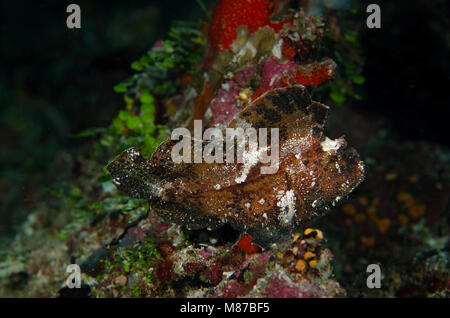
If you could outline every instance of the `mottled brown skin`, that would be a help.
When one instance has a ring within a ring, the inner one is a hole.
[[[168,140],[159,147],[147,162],[136,149],[129,149],[116,158],[108,167],[117,187],[122,191],[133,197],[149,199],[150,206],[167,221],[184,225],[190,228],[214,228],[228,221],[233,227],[249,232],[259,244],[266,246],[271,242],[285,239],[299,222],[318,214],[352,191],[364,179],[364,169],[356,152],[352,149],[345,149],[344,139],[339,139],[339,146],[337,150],[325,151],[321,143],[325,140],[323,133],[327,115],[328,107],[316,102],[312,102],[304,86],[275,89],[258,98],[238,114],[227,126],[234,128],[238,127],[271,128],[278,127],[280,138],[280,166],[275,174],[260,174],[261,162],[251,168],[244,182],[238,184],[235,179],[242,174],[243,164],[211,163],[187,163],[175,164],[171,158],[171,149],[178,141]],[[295,194],[295,213],[291,218],[283,216],[289,208],[282,209],[281,197],[288,192]]]

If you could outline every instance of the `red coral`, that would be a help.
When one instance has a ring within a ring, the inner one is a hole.
[[[254,93],[252,96],[252,101],[259,97],[260,96],[266,91],[263,87],[259,87]]]
[[[244,233],[240,239],[238,243],[238,245],[239,249],[240,249],[248,254],[257,252],[261,250],[261,248],[259,245],[255,244],[252,243],[253,238],[248,234],[246,233]]]
[[[296,73],[295,78],[297,83],[301,84],[305,86],[314,86],[316,87],[334,78],[335,71],[336,65],[332,60],[328,59],[320,63],[316,62],[305,66],[299,66]]]
[[[331,59],[327,59],[321,62],[315,62],[305,65],[297,65],[291,60],[281,62],[272,56],[266,60],[263,68],[260,86],[254,93],[252,96],[252,101],[267,91],[275,88],[288,87],[293,85],[300,84],[308,87],[312,86],[316,87],[333,79],[335,75],[336,64]]]
[[[286,42],[283,42],[282,51],[283,56],[286,58],[290,60],[293,60],[296,53],[297,53],[297,49],[295,46],[286,44]]]
[[[289,21],[285,20],[281,22],[273,22],[269,19],[273,11],[273,3],[269,0],[222,0],[215,8],[211,27],[209,37],[212,49],[222,51],[226,49],[231,50],[232,44],[236,37],[236,29],[242,25],[246,25],[250,34],[256,32],[260,27],[269,26],[277,32]]]
[[[282,52],[283,56],[289,60],[294,60],[294,56],[298,53],[300,52],[300,51],[288,37],[283,37],[282,48]]]

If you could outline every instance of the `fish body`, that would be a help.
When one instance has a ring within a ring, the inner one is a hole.
[[[134,148],[128,149],[111,162],[107,168],[119,190],[132,197],[148,199],[151,208],[166,221],[183,225],[191,229],[216,228],[228,222],[236,229],[248,232],[258,244],[263,246],[286,239],[298,224],[314,216],[321,214],[354,190],[364,178],[364,165],[355,150],[347,147],[344,138],[330,139],[323,134],[329,107],[317,102],[312,101],[305,87],[299,85],[270,90],[250,103],[229,122],[228,128],[268,128],[278,128],[278,144],[279,160],[276,172],[268,174],[260,173],[267,164],[262,162],[259,150],[244,152],[244,162],[227,162],[187,162],[175,163],[172,159],[172,149],[179,141],[169,139],[160,145],[148,161]],[[268,143],[265,150],[271,152],[273,145]],[[192,154],[194,151],[194,140],[192,140]],[[203,141],[202,148],[206,147],[207,143]]]

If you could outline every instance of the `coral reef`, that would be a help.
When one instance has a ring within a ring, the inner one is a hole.
[[[148,296],[153,297],[332,297],[345,295],[345,291],[333,277],[331,263],[333,255],[323,244],[324,238],[320,230],[307,229],[303,234],[298,233],[289,241],[273,245],[267,251],[242,249],[240,242],[233,245],[189,244],[179,238],[181,229],[176,224],[169,227],[156,216],[151,216],[138,224],[137,229],[146,239],[139,239],[130,232],[115,246],[108,249],[106,253],[95,252],[94,255],[103,254],[101,258],[91,257],[82,264],[86,271],[87,267],[96,268],[92,265],[96,263],[104,267],[91,293],[93,296],[116,297]],[[135,243],[129,243],[129,247],[123,246],[123,241],[129,241],[132,236]],[[153,242],[148,237],[155,237]]]

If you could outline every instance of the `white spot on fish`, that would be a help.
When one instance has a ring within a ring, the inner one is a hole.
[[[295,206],[296,201],[296,197],[294,191],[292,190],[287,191],[284,196],[281,195],[285,192],[281,190],[277,196],[277,198],[280,200],[277,202],[277,206],[280,207],[281,211],[280,215],[278,217],[279,220],[284,223],[287,224],[291,223],[294,215],[295,215],[296,211]]]
[[[330,138],[326,137],[325,139],[321,144],[323,151],[327,152],[332,150],[336,150],[340,148],[341,144],[340,139],[332,140]]]

